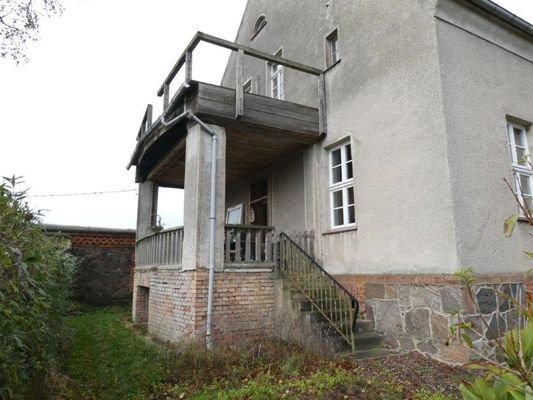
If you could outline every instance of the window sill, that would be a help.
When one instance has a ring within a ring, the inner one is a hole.
[[[324,232],[323,231],[322,236],[332,235],[333,234],[349,232],[355,231],[359,230],[357,226],[353,226],[351,227],[341,228]]]
[[[341,59],[338,59],[337,61],[325,69],[324,72],[325,73],[332,69],[333,68],[341,62]]]

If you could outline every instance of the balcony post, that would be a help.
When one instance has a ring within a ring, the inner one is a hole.
[[[182,270],[192,270],[198,268],[208,268],[209,262],[209,238],[211,187],[211,136],[204,131],[197,123],[191,122],[188,126],[186,142],[184,200],[184,233]],[[217,164],[216,198],[215,255],[215,268],[220,271],[223,267],[224,255],[225,193],[226,138],[224,128],[214,125],[209,125],[217,134],[218,147]]]

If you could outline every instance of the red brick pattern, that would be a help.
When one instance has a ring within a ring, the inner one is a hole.
[[[135,247],[135,234],[127,235],[122,234],[118,235],[116,234],[99,234],[77,233],[70,234],[72,247]]]
[[[137,297],[142,296],[142,287],[149,287],[149,312],[148,331],[162,340],[176,341],[182,338],[204,338],[207,318],[207,300],[208,274],[206,268],[193,271],[162,270],[136,270],[134,278],[134,320],[141,323],[143,317],[141,305]],[[214,341],[233,341],[254,336],[271,335],[273,330],[274,296],[273,280],[271,272],[221,272],[215,274],[215,284],[213,318],[213,327]]]

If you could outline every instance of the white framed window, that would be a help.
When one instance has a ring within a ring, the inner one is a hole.
[[[278,64],[270,63],[269,66],[270,66],[271,88],[271,97],[280,100],[284,100],[284,67]],[[282,51],[281,49],[274,55],[280,57],[282,56]]]
[[[532,141],[528,134],[526,126],[516,123],[508,121],[507,125],[514,180],[515,190],[516,195],[521,201],[523,207],[529,210],[533,210],[533,169],[530,157],[530,148],[528,143]],[[523,214],[522,209],[519,214]]]
[[[333,65],[340,59],[339,55],[338,42],[338,32],[336,28],[334,31],[329,34],[326,38],[326,66],[329,67]]]
[[[330,149],[329,156],[329,176],[330,184],[329,188],[330,194],[331,222],[332,228],[342,228],[355,226],[356,222],[355,215],[355,208],[353,178],[353,165],[351,149],[351,144],[348,142]]]

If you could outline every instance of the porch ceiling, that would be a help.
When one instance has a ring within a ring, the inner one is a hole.
[[[316,142],[320,139],[317,109],[288,102],[248,93],[244,94],[244,112],[241,118],[235,120],[235,90],[228,88],[191,81],[191,87],[183,96],[190,105],[191,111],[207,123],[214,124],[224,127],[226,132],[226,184],[232,184],[248,176],[260,173],[282,159],[301,149],[302,147]],[[140,140],[135,151],[133,165],[137,166],[137,181],[149,179],[162,186],[183,188],[185,171],[185,152],[186,122],[180,123],[168,129],[164,128],[158,119],[144,138]],[[183,101],[173,101],[174,110],[170,110],[168,120],[183,110]]]

